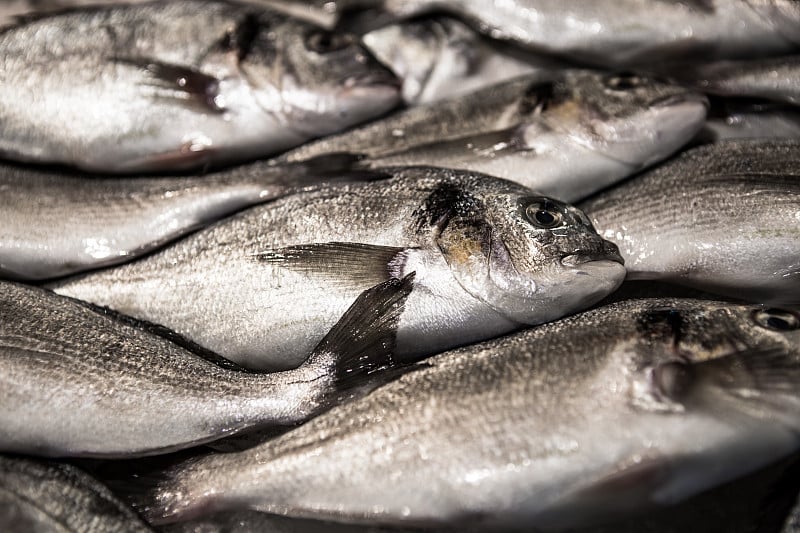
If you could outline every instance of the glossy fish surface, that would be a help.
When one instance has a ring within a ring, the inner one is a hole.
[[[799,450],[800,316],[788,311],[697,300],[652,299],[624,301],[511,335],[434,356],[421,368],[357,401],[332,410],[297,429],[242,453],[209,455],[186,462],[165,473],[140,507],[154,523],[176,521],[224,510],[248,508],[292,516],[360,523],[483,527],[487,529],[556,530],[600,523],[616,516],[668,506]]]
[[[418,167],[382,170],[385,180],[329,186],[296,194],[239,213],[139,261],[53,283],[54,291],[166,326],[217,353],[250,368],[283,369],[298,366],[360,292],[387,279],[415,273],[414,288],[399,322],[397,354],[404,357],[424,356],[449,347],[498,335],[524,325],[545,322],[590,305],[615,289],[626,274],[615,247],[599,238],[581,211],[514,183],[477,173]]]

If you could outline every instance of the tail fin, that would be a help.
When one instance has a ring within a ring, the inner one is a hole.
[[[350,307],[317,346],[306,364],[327,367],[326,372],[333,372],[333,385],[337,392],[359,387],[371,381],[372,376],[395,366],[393,355],[396,343],[396,335],[400,317],[404,309],[404,305],[413,287],[414,272],[400,280],[393,278],[362,292]]]

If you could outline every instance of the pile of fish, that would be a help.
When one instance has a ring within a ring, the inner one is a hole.
[[[800,524],[800,99],[800,4],[793,0],[246,0],[14,0],[0,8],[0,531],[245,531],[796,531]]]

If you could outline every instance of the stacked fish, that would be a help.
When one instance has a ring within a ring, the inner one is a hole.
[[[507,530],[684,531],[687,520],[699,531],[778,531],[800,488],[800,110],[800,19],[800,4],[792,0],[326,0],[16,1],[0,6],[0,418],[0,531],[262,531]],[[717,501],[737,481],[742,503]]]

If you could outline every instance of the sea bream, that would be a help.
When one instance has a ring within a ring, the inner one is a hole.
[[[116,498],[107,487],[78,468],[67,464],[10,456],[0,456],[0,529],[7,533],[42,533],[49,532],[72,533],[113,533],[117,532],[134,533],[154,532],[126,503]]]
[[[672,154],[691,139],[704,124],[708,104],[705,96],[676,85],[630,72],[612,73],[578,70],[569,70],[556,73],[537,73],[452,99],[413,108],[361,127],[305,145],[279,157],[277,161],[299,161],[328,152],[362,153],[368,158],[361,164],[366,167],[428,165],[482,172],[515,181],[542,193],[569,202],[579,200]]]
[[[24,161],[65,163],[93,171],[128,172],[199,168],[272,154],[382,114],[400,102],[399,80],[368,53],[352,35],[330,32],[262,6],[218,0],[183,0],[129,5],[97,6],[36,18],[0,32],[0,54],[4,58],[0,78],[0,155]]]
[[[384,170],[384,181],[333,185],[292,195],[242,212],[137,261],[51,284],[55,291],[168,327],[223,356],[251,369],[283,369],[298,366],[360,292],[382,281],[416,272],[414,287],[400,320],[396,353],[401,357],[420,357],[457,345],[495,336],[525,325],[545,322],[593,304],[619,286],[626,273],[615,246],[600,238],[581,211],[516,184],[478,173],[420,167]]]
[[[706,123],[694,141],[701,142],[716,142],[728,139],[776,139],[780,138],[789,139],[800,139],[800,108],[792,105],[762,100],[715,98],[711,98],[711,105]]]
[[[396,20],[434,12],[454,14],[494,39],[508,40],[537,52],[558,55],[602,66],[652,65],[654,61],[701,56],[709,58],[751,57],[792,52],[800,43],[800,6],[792,0],[501,0],[293,0],[320,14],[320,19],[333,20],[346,24],[352,13],[367,8],[375,12],[359,18],[360,26],[372,20],[385,25],[387,16]]]
[[[562,68],[562,64],[550,59],[542,58],[510,47],[504,43],[487,38],[456,19],[443,16],[405,21],[372,31],[363,36],[364,45],[402,80],[403,99],[409,104],[426,103],[465,94],[527,74],[551,71]]]
[[[84,304],[41,289],[0,281],[0,443],[1,451],[49,456],[128,457],[164,453],[225,437],[252,428],[298,424],[377,382],[381,370],[389,372],[398,319],[411,288],[411,277],[401,280],[391,279],[363,292],[298,369],[262,375],[219,366],[208,353],[200,355],[145,326],[89,308]]]
[[[654,279],[682,284],[733,297],[786,305],[800,305],[800,142],[788,140],[767,141],[728,141],[696,148],[653,170],[603,192],[581,204],[600,234],[616,243],[626,261],[629,279]]]
[[[0,163],[0,277],[27,280],[54,278],[131,260],[238,210],[333,180],[358,179],[340,174],[330,174],[335,164],[334,158],[325,158],[327,177],[315,175],[318,170],[303,164],[278,167],[261,162],[236,167],[203,176],[141,177],[106,177]],[[341,166],[347,166],[351,158],[341,157]]]
[[[155,488],[138,499],[142,512],[154,523],[178,521],[220,511],[250,509],[290,516],[356,523],[549,531],[601,524],[613,518],[671,505],[800,450],[800,317],[795,312],[697,300],[651,299],[624,301],[501,338],[444,353],[425,360],[424,367],[378,389],[364,398],[336,407],[299,428],[243,452],[208,455],[184,462],[156,477]]]

